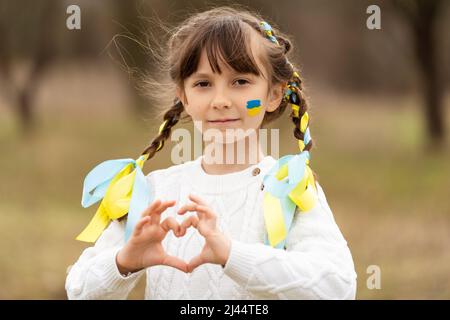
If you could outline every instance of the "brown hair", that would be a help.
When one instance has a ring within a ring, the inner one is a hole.
[[[272,32],[279,44],[269,41],[260,25],[260,21],[267,21],[257,14],[241,7],[234,7],[218,7],[192,15],[172,30],[167,30],[169,36],[165,46],[161,47],[159,51],[151,50],[152,55],[157,59],[158,72],[153,74],[163,75],[164,79],[157,79],[153,76],[147,77],[144,86],[148,94],[157,101],[159,105],[172,105],[162,111],[165,124],[158,134],[143,151],[142,155],[149,154],[149,159],[164,146],[164,141],[170,137],[172,127],[177,124],[182,117],[184,109],[182,102],[174,98],[176,87],[183,89],[184,80],[196,71],[203,49],[205,49],[212,71],[221,73],[218,62],[219,58],[237,72],[263,75],[256,62],[250,47],[250,30],[253,29],[260,33],[264,54],[260,58],[270,78],[269,85],[278,83],[291,84],[290,88],[297,94],[298,116],[291,112],[291,117],[294,124],[294,135],[296,139],[304,141],[304,134],[300,129],[300,119],[307,110],[308,106],[307,101],[303,92],[302,81],[297,70],[288,58],[293,48],[291,42],[288,37],[272,26]],[[276,110],[265,114],[263,125],[277,119],[285,110],[290,101],[284,97]],[[312,139],[303,149],[309,151],[312,146]]]

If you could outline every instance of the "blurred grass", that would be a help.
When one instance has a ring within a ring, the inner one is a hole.
[[[317,173],[337,222],[350,246],[358,275],[358,299],[450,298],[450,200],[450,155],[448,142],[441,153],[427,152],[419,106],[415,97],[375,99],[371,97],[335,96],[328,94],[313,102],[311,131],[317,145],[312,153],[312,167]],[[28,139],[22,139],[11,115],[2,112],[0,119],[1,168],[0,203],[1,225],[0,298],[33,299],[66,299],[64,284],[67,267],[75,261],[87,245],[73,240],[95,213],[95,208],[83,209],[80,204],[83,178],[96,164],[107,159],[137,157],[156,131],[159,122],[140,121],[99,110],[94,116],[86,112],[48,112],[39,116],[37,131]],[[272,126],[281,128],[280,136],[282,140],[281,154],[296,151],[290,127],[284,124],[285,118]],[[378,265],[381,269],[381,290],[369,290],[366,285],[367,276],[366,270],[369,265]],[[146,164],[145,173],[155,169],[170,166],[170,147],[166,147],[154,160]],[[144,279],[129,297],[134,299],[143,297]]]

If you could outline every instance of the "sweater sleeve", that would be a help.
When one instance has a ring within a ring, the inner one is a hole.
[[[232,240],[230,255],[224,269],[225,274],[258,298],[267,299],[355,299],[356,293],[356,274],[351,254],[346,242],[336,224],[321,187],[318,184],[319,200],[316,206],[308,212],[296,213],[286,243],[286,250],[278,249],[259,243],[250,244]]]
[[[126,299],[131,290],[134,288],[141,276],[145,273],[145,269],[141,270],[126,277],[120,274],[116,264],[116,256],[118,252],[124,245],[124,222],[113,220],[96,242],[95,245],[84,250],[76,263],[71,267],[66,279],[65,287],[67,294],[69,300],[76,299],[82,300],[89,299]]]

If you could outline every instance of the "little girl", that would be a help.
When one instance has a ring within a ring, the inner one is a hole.
[[[84,185],[82,205],[86,207],[102,199],[94,219],[76,239],[96,244],[85,250],[69,271],[65,286],[69,299],[125,299],[143,274],[147,276],[145,299],[354,299],[356,294],[356,275],[351,253],[334,219],[323,191],[309,165],[309,152],[312,146],[306,102],[299,73],[288,58],[292,42],[257,15],[244,10],[220,7],[190,17],[177,28],[169,40],[167,51],[167,64],[174,104],[168,108],[158,134],[137,160],[129,159],[110,160],[99,165],[87,176]],[[160,150],[183,113],[201,130],[206,146],[203,155],[194,160],[152,172],[145,177],[141,170],[144,162]],[[283,114],[288,106],[301,153],[277,159],[263,155],[258,130]],[[227,155],[242,140],[249,142],[251,137],[257,137],[256,147],[246,143],[243,152],[246,160],[238,163],[234,154],[222,164],[206,149],[211,146]],[[205,140],[207,130],[223,133],[227,139]],[[242,137],[228,138],[233,130],[249,132]],[[251,154],[256,155],[256,162],[249,161]]]

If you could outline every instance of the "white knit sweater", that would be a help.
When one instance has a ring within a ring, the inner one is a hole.
[[[86,249],[69,271],[65,286],[69,299],[125,299],[143,274],[147,275],[145,299],[354,299],[356,294],[356,275],[351,254],[345,240],[336,224],[322,189],[318,183],[319,199],[316,206],[308,212],[296,213],[286,244],[286,250],[277,249],[264,245],[265,226],[263,217],[261,184],[263,176],[277,161],[270,156],[266,156],[261,162],[238,172],[222,175],[212,175],[205,173],[201,165],[201,158],[150,173],[147,178],[153,187],[155,199],[176,200],[177,204],[162,214],[162,219],[172,215],[180,222],[191,213],[183,217],[175,214],[179,207],[188,202],[189,193],[196,194],[206,201],[218,216],[218,227],[232,239],[230,255],[225,267],[213,264],[204,264],[188,274],[168,266],[154,266],[125,277],[120,274],[115,262],[115,256],[124,243],[124,222],[113,221],[93,246]],[[204,240],[195,228],[190,228],[184,237],[178,238],[169,232],[163,244],[169,254],[178,256],[186,261],[200,253]]]

